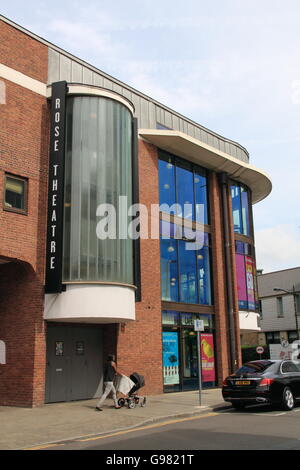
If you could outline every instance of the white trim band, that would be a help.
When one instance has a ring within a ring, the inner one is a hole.
[[[0,77],[5,79],[38,94],[45,97],[47,96],[47,88],[46,84],[34,79],[3,64],[0,64]]]
[[[134,106],[127,99],[116,93],[112,91],[100,88],[100,87],[85,85],[67,83],[68,89],[68,96],[73,95],[85,96],[83,95],[92,96],[96,96],[108,98],[121,103],[127,107],[132,114],[134,114]],[[51,85],[49,85],[47,89],[47,97],[50,98],[51,96]]]

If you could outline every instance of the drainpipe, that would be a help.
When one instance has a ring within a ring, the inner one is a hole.
[[[226,284],[227,304],[227,314],[229,326],[230,353],[231,374],[235,371],[237,367],[236,338],[235,335],[235,325],[233,303],[232,267],[231,254],[229,217],[228,196],[228,181],[227,174],[223,172],[219,174],[219,182],[221,189],[222,211],[223,223],[224,237],[225,259]]]

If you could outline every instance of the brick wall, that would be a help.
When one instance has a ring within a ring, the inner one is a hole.
[[[0,404],[5,405],[35,406],[44,403],[45,337],[43,315],[44,297],[43,293],[47,192],[48,153],[49,137],[49,111],[47,99],[10,81],[1,79],[5,84],[5,103],[0,105],[0,256],[14,262],[0,266],[0,339],[5,341],[7,350],[7,365],[0,365]],[[0,20],[0,55],[2,63],[32,78],[46,83],[48,62],[47,57],[47,47]],[[5,211],[3,203],[5,172],[26,178],[28,182],[28,215]]]
[[[153,239],[141,240],[141,279],[142,301],[136,304],[136,322],[123,324],[119,328],[117,350],[118,367],[126,375],[136,371],[145,376],[146,384],[144,391],[151,394],[163,393],[162,356],[161,313],[160,266],[160,244],[159,239]],[[139,157],[140,203],[147,205],[149,217],[149,227],[151,226],[150,217],[150,204],[159,204],[158,183],[158,158],[156,148],[140,140],[139,145]]]

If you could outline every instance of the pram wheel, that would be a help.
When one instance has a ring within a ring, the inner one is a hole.
[[[119,398],[118,403],[119,406],[123,407],[125,404],[125,399],[123,398]]]
[[[144,407],[146,406],[146,398],[145,396],[141,402],[141,406]]]
[[[136,406],[135,401],[136,400],[128,400],[128,408],[132,409],[135,408],[135,404]]]

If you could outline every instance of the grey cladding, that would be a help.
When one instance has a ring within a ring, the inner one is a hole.
[[[138,118],[139,128],[145,128],[156,129],[157,123],[174,130],[178,130],[236,158],[248,163],[249,159],[247,150],[238,144],[227,139],[209,130],[168,108],[134,89],[93,67],[83,62],[67,53],[63,53],[60,49],[49,46],[49,68],[48,83],[64,80],[70,83],[75,83],[98,86],[118,93],[131,101],[135,108],[135,116]]]

